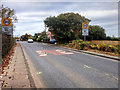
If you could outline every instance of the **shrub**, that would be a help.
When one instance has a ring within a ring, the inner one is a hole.
[[[99,51],[100,49],[100,45],[96,45],[96,47]]]
[[[89,48],[90,44],[87,40],[85,43],[85,46]]]
[[[96,49],[96,46],[93,42],[90,46],[91,49]]]
[[[114,46],[110,44],[103,44],[105,43],[97,44],[91,43],[87,41],[85,43],[84,41],[80,39],[81,40],[74,40],[70,43],[68,45],[69,47],[78,49],[79,50],[88,50],[89,48],[92,49],[96,49],[101,51],[110,52],[116,53],[119,54],[120,52],[120,45],[116,46]]]
[[[71,48],[73,48],[75,46],[71,43],[70,43],[67,45]]]
[[[111,52],[117,53],[116,47],[111,45],[110,46],[109,48],[111,49]]]
[[[117,47],[116,45],[116,50],[119,55],[120,53],[120,45],[118,45]]]
[[[102,43],[98,46],[100,46],[100,49],[98,50],[105,51],[105,45],[106,44]]]
[[[82,51],[85,46],[85,42],[81,42],[81,49]]]

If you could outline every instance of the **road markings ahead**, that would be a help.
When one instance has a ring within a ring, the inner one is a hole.
[[[39,55],[40,57],[47,56],[48,56],[48,53],[54,55],[66,55],[75,54],[71,52],[67,52],[62,50],[56,49],[58,50],[48,50],[36,51]]]
[[[92,68],[86,65],[84,65],[84,68]]]
[[[63,54],[74,54],[74,53],[62,51],[63,50],[57,50],[55,51]]]
[[[110,75],[106,73],[105,74],[105,75],[111,78],[113,78],[118,81],[118,78],[114,76]]]
[[[47,56],[47,54],[43,51],[35,51],[42,57],[43,56]]]
[[[106,76],[107,76],[116,80],[118,80],[118,78],[107,73],[105,73],[101,72]],[[84,68],[91,69],[97,71],[95,69],[87,65],[84,65]],[[99,72],[98,70],[97,72]]]
[[[41,72],[37,72],[38,75],[43,73]]]

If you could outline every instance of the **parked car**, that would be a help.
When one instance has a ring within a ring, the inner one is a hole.
[[[57,41],[55,39],[51,39],[50,42],[50,44],[53,44]]]
[[[33,43],[33,39],[28,39],[28,43]]]
[[[16,39],[16,41],[19,41],[19,39]]]

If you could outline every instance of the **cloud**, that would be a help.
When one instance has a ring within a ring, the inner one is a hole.
[[[118,14],[118,10],[90,10],[86,11],[80,12],[82,13],[80,14],[93,19],[104,17],[105,18],[111,16],[116,16]]]
[[[81,15],[85,16],[86,18],[91,19],[90,25],[99,25],[104,28],[105,28],[106,34],[110,36],[114,34],[115,35],[117,35],[118,31],[117,25],[118,19],[118,3],[114,2],[80,2],[63,2],[59,1],[61,2],[32,2],[34,3],[28,2],[13,2],[4,2],[4,5],[9,7],[13,9],[15,9],[17,17],[18,17],[19,21],[18,22],[20,23],[16,24],[16,29],[14,33],[15,35],[20,34],[20,35],[27,32],[33,34],[36,32],[42,32],[44,29],[44,24],[43,20],[48,17],[51,16],[56,16],[60,14],[61,13],[71,12],[78,13]],[[114,28],[114,32],[111,33],[111,32]]]
[[[120,0],[73,0],[75,1],[71,0],[43,0],[45,1],[41,0],[33,0],[35,1],[31,0],[2,0],[2,2],[118,2]]]
[[[50,16],[54,16],[58,14],[57,12],[53,11],[40,11],[36,12],[24,12],[16,14],[19,18],[25,18],[29,17],[27,18],[34,17],[39,17],[37,16],[41,17]]]
[[[26,33],[34,35],[34,33],[38,33],[43,31],[44,29],[44,24],[42,23],[30,23],[32,24],[28,23],[23,23],[25,24],[19,23],[19,25],[16,25],[16,29],[15,30],[14,35],[19,35],[20,36]]]

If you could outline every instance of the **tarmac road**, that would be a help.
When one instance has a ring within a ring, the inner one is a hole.
[[[48,44],[33,42],[35,43],[19,42],[22,46],[29,57],[35,68],[37,72],[35,73],[38,74],[40,79],[47,89],[48,88],[118,88],[118,61],[115,61],[111,59],[105,58],[100,57],[91,55],[84,54],[79,52],[66,49],[59,47],[53,46]]]

